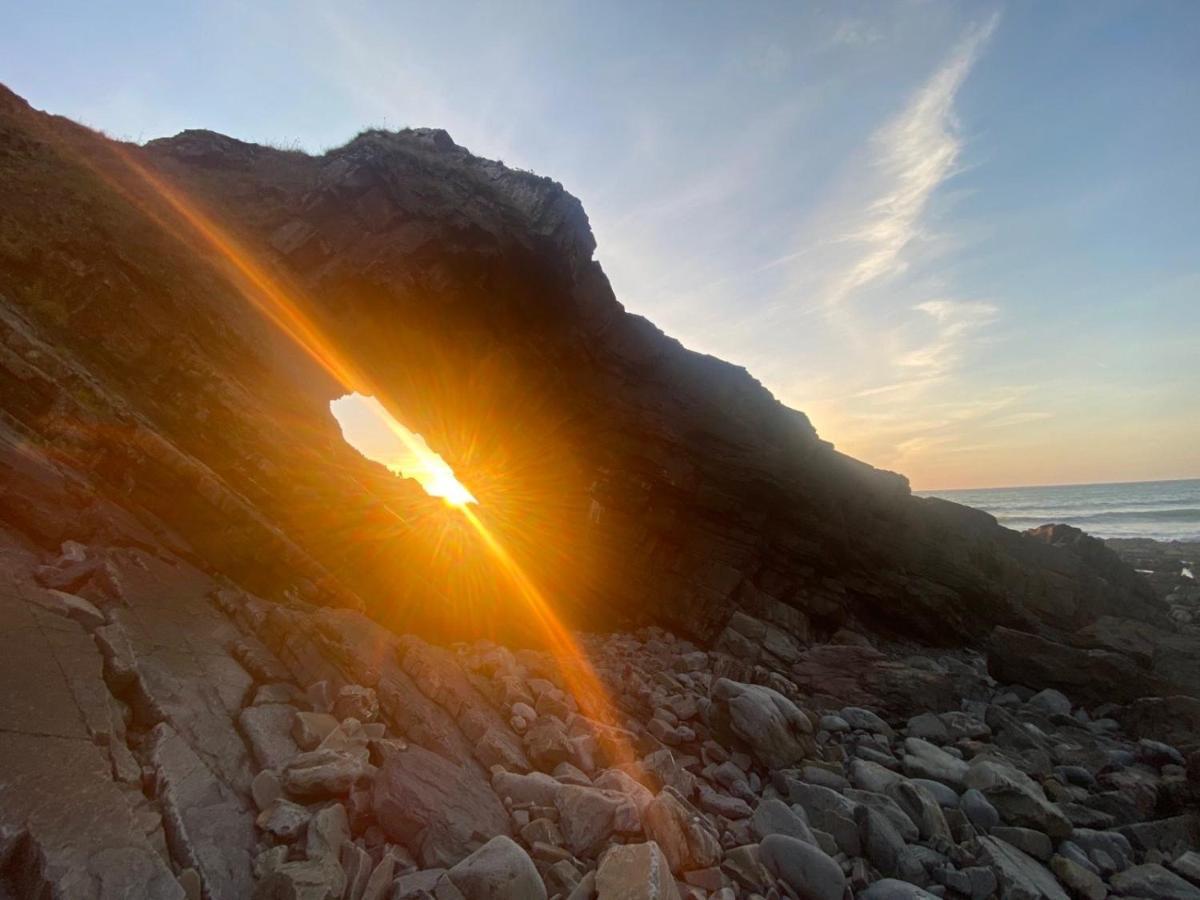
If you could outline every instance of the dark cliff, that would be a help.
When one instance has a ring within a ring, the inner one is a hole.
[[[490,628],[510,617],[461,571],[477,549],[442,507],[344,445],[327,403],[350,388],[285,338],[247,296],[246,272],[213,249],[162,186],[213,219],[319,329],[335,357],[352,360],[353,376],[441,453],[480,500],[480,512],[561,608],[592,625],[647,618],[705,640],[717,636],[735,611],[799,610],[798,622],[826,634],[845,624],[941,644],[977,639],[995,625],[1068,630],[1109,612],[1153,621],[1161,614],[1143,583],[1062,548],[1003,529],[984,513],[910,495],[906,480],[842,455],[743,369],[688,350],[619,304],[593,254],[596,246],[580,203],[553,181],[472,156],[442,131],[366,132],[343,147],[315,157],[250,145],[209,132],[191,131],[141,147],[121,145],[0,92],[0,357],[4,421],[3,514],[50,544],[104,522],[98,503],[116,503],[189,547],[197,559],[256,590],[332,604],[365,604],[375,615],[455,630]],[[29,476],[31,446],[50,458],[36,479]]]

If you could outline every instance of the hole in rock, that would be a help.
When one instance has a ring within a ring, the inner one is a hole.
[[[393,472],[417,481],[429,495],[439,497],[455,507],[477,503],[476,499],[458,479],[448,464],[429,447],[422,436],[409,430],[392,416],[377,399],[352,392],[331,402],[330,409],[340,425],[344,439],[364,456],[383,465]]]

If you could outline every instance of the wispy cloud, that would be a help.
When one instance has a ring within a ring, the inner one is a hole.
[[[956,172],[963,144],[954,112],[954,99],[999,20],[995,14],[982,25],[970,30],[947,60],[922,87],[898,115],[875,132],[871,140],[872,152],[868,169],[861,173],[866,190],[853,206],[838,240],[849,248],[840,271],[833,271],[823,298],[830,306],[843,302],[861,288],[905,271],[904,251],[923,234],[922,218],[935,191]]]
[[[919,372],[926,379],[933,379],[950,371],[963,355],[965,341],[997,317],[998,308],[990,303],[941,299],[921,302],[913,308],[933,319],[935,326],[935,333],[932,339],[920,346],[901,353],[895,362],[902,368]]]

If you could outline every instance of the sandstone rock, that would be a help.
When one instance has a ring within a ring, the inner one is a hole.
[[[292,729],[292,735],[297,745],[305,751],[315,750],[327,736],[337,728],[338,720],[328,713],[322,712],[309,712],[301,711],[295,713]]]
[[[982,858],[996,871],[1000,885],[1000,900],[1070,900],[1051,873],[1033,858],[1004,842],[991,837],[980,837],[979,844]]]
[[[967,786],[980,791],[1001,815],[1005,822],[1040,830],[1057,839],[1071,836],[1073,826],[1060,809],[1049,801],[1040,787],[1027,776],[1008,765],[993,760],[977,759],[971,763],[966,779]]]
[[[988,660],[989,672],[999,681],[1026,685],[1036,688],[1056,688],[1080,701],[1097,704],[1115,701],[1125,703],[1144,697],[1169,693],[1167,684],[1141,668],[1128,656],[1104,650],[1081,650],[1040,637],[1000,626],[993,631],[990,642]]]
[[[713,866],[720,860],[721,850],[718,835],[706,818],[697,811],[673,788],[666,786],[644,812],[643,825],[646,836],[657,844],[666,858],[672,872],[681,873],[686,870]]]
[[[907,873],[902,863],[905,850],[905,841],[884,815],[877,811],[865,806],[860,806],[855,809],[855,821],[858,826],[864,855],[876,869],[886,877],[902,877]]]
[[[958,791],[963,790],[968,768],[966,763],[932,744],[919,738],[905,738],[904,746],[906,751],[902,763],[905,774],[915,778],[924,778],[943,783]]]
[[[294,841],[303,834],[311,816],[309,809],[282,798],[268,805],[259,815],[256,820],[257,826],[282,841],[287,842]]]
[[[546,773],[534,772],[525,774],[508,772],[497,772],[492,779],[492,787],[499,797],[510,799],[516,804],[523,805],[554,806],[558,795],[564,784]]]
[[[937,896],[921,888],[915,884],[893,878],[884,878],[873,883],[864,890],[857,893],[856,897],[860,900],[928,900]]]
[[[546,889],[531,859],[510,837],[500,835],[494,838],[449,869],[448,876],[466,900],[546,900]]]
[[[541,717],[527,731],[523,737],[525,751],[531,763],[541,771],[550,772],[560,763],[571,761],[574,757],[574,748],[561,721],[553,717]]]
[[[350,717],[364,723],[373,721],[377,718],[379,711],[379,704],[375,691],[370,688],[359,685],[345,685],[339,689],[333,705],[333,716],[340,721]]]
[[[806,821],[789,806],[777,798],[769,798],[763,800],[754,811],[751,820],[751,828],[754,834],[760,841],[770,834],[784,834],[798,839],[810,844],[816,845],[816,840]]]
[[[283,771],[283,783],[287,792],[293,796],[308,799],[317,799],[347,795],[355,784],[373,778],[375,768],[359,754],[319,749],[297,755],[290,760]]]
[[[153,728],[151,736],[151,756],[163,811],[163,826],[174,857],[185,862],[200,874],[206,896],[215,900],[235,900],[249,896],[252,890],[251,855],[255,842],[252,817],[249,811],[232,791],[212,774],[187,743],[165,723]]]
[[[840,715],[852,728],[863,730],[872,733],[881,734],[891,738],[894,734],[893,729],[875,713],[870,710],[859,707],[846,707],[841,710]]]
[[[1070,699],[1060,692],[1051,688],[1047,688],[1039,692],[1029,699],[1029,704],[1049,713],[1064,715],[1069,715],[1072,707]]]
[[[1061,883],[1067,887],[1073,895],[1088,900],[1104,900],[1108,893],[1107,887],[1099,875],[1085,867],[1061,855],[1055,855],[1050,862],[1050,867]]]
[[[679,900],[679,894],[669,864],[658,845],[653,840],[642,844],[616,845],[605,853],[596,872],[595,883],[597,900]]]
[[[781,834],[774,834],[766,837],[759,845],[759,856],[763,865],[775,876],[782,879],[802,900],[842,900],[845,889],[845,877],[836,862],[814,846],[803,841]]]
[[[959,807],[975,827],[985,834],[1000,824],[1000,815],[984,795],[972,787],[963,792],[959,800]]]
[[[883,794],[851,789],[845,792],[845,797],[852,802],[868,807],[884,815],[906,843],[913,843],[917,841],[920,835],[919,830],[913,820],[900,807],[893,799]]]
[[[417,746],[410,746],[408,750],[392,755],[376,773],[373,790],[373,807],[377,821],[390,838],[407,846],[417,854],[425,867],[430,868],[454,864],[470,853],[475,843],[495,837],[510,835],[509,818],[492,788],[482,776],[467,768],[457,766]]]
[[[265,809],[271,804],[282,796],[282,785],[278,776],[273,772],[264,769],[256,775],[251,784],[251,795],[256,807],[261,811]]]
[[[1171,864],[1172,869],[1195,884],[1200,884],[1200,851],[1188,850],[1179,855]]]
[[[804,758],[812,746],[812,726],[806,715],[787,698],[772,689],[759,685],[744,684],[721,678],[713,685],[712,727],[719,733],[725,732],[747,744],[759,759],[770,768],[779,768],[793,764]]]
[[[239,713],[238,722],[242,733],[246,738],[257,762],[264,769],[280,770],[293,758],[299,754],[300,749],[291,737],[292,721],[297,711],[291,706],[279,704],[266,704],[247,707]]]
[[[59,590],[48,589],[42,594],[34,595],[34,600],[51,612],[76,621],[86,629],[90,631],[105,625],[106,621],[104,614],[85,598]]]
[[[951,839],[950,831],[943,813],[937,801],[926,791],[906,779],[888,786],[887,793],[918,828],[921,838],[925,840],[936,838]]]
[[[1043,862],[1049,862],[1053,851],[1053,843],[1048,835],[1032,829],[1008,826],[999,826],[991,829],[991,835],[1015,847],[1025,853]]]
[[[861,759],[856,759],[851,762],[849,769],[850,779],[858,788],[878,793],[884,793],[888,786],[903,779],[901,775],[875,762]]]
[[[603,790],[612,791],[623,794],[631,799],[641,815],[654,798],[654,794],[650,790],[623,771],[616,769],[607,769],[594,779],[594,786]]]
[[[1113,876],[1110,881],[1112,887],[1116,894],[1156,900],[1200,900],[1200,888],[1192,884],[1158,864],[1146,864],[1129,868]]]
[[[595,856],[609,841],[616,830],[627,832],[636,831],[639,818],[633,802],[621,794],[607,792],[591,787],[564,784],[555,797],[555,805],[559,813],[559,822],[568,847],[574,855],[582,857]]]

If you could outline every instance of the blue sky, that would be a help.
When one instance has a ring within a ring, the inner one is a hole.
[[[144,140],[193,127],[317,151],[342,143],[366,126],[438,125],[474,152],[552,176],[583,200],[597,234],[599,257],[621,300],[691,346],[746,366],[785,402],[808,412],[823,436],[857,457],[908,474],[917,488],[1168,478],[1200,475],[1200,38],[1200,4],[1192,2],[895,2],[886,3],[581,3],[507,4],[300,3],[8,4],[0,34],[0,79],[35,104],[129,139]]]

